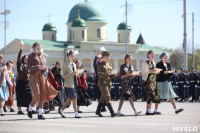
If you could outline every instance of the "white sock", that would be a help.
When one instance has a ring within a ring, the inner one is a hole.
[[[38,115],[42,115],[42,113],[43,109],[41,108],[39,108],[38,113]]]
[[[119,110],[117,110],[117,114],[121,114],[121,111]]]
[[[176,108],[175,111],[178,111],[180,109]]]
[[[64,115],[64,110],[60,109],[61,116],[62,115]]]
[[[77,106],[77,110],[80,111],[80,106]]]
[[[134,113],[137,114],[138,113],[135,109]]]
[[[0,108],[0,114],[4,114],[4,112],[3,108]]]
[[[148,113],[151,113],[151,109],[147,109]]]
[[[154,112],[158,113],[156,112],[158,112],[156,108]]]
[[[75,116],[78,117],[79,116],[78,112],[75,112]]]
[[[32,110],[32,106],[30,104],[28,110],[30,113]]]

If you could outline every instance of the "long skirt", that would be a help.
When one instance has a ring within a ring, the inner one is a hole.
[[[7,85],[7,84],[5,81],[2,87],[0,87],[0,99],[3,99],[3,101],[7,101],[9,97],[10,97],[9,92]]]
[[[17,80],[16,87],[16,92],[17,102],[17,106],[26,107],[28,107],[32,99],[32,92],[30,82],[28,82],[21,80]]]
[[[171,82],[167,81],[163,82],[157,82],[157,86],[159,91],[160,98],[163,99],[168,99],[177,97],[177,96],[174,91],[172,86]]]
[[[5,101],[5,106],[10,106],[14,105],[14,96],[15,86],[12,86],[9,84],[7,84],[9,91],[10,96],[6,102]],[[14,85],[15,81],[14,82],[14,78],[11,78],[12,84]]]
[[[79,95],[79,99],[77,101],[77,105],[80,106],[88,106],[92,104],[91,100],[89,96],[86,91],[81,88],[82,87],[77,87],[78,95]]]
[[[59,91],[56,90],[49,82],[46,78],[41,70],[38,70],[36,74],[30,75],[30,81],[33,93],[33,98],[34,102],[38,103],[41,102],[46,102],[50,101],[56,97]]]

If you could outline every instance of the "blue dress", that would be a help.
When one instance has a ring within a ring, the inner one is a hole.
[[[3,85],[0,89],[0,99],[3,99],[3,101],[7,101],[10,96],[9,93],[8,87],[6,82],[5,81]]]

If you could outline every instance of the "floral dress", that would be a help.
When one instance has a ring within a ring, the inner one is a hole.
[[[12,69],[10,70],[8,70],[9,76],[12,82],[13,86],[12,86],[8,83],[7,83],[9,91],[10,96],[6,102],[5,101],[5,106],[10,106],[14,105],[14,100],[13,102],[14,98],[15,85],[14,82],[15,84],[14,71]]]
[[[125,78],[122,79],[121,77],[121,94],[122,92],[120,100],[126,100],[130,97],[134,97],[134,95],[132,91],[131,80],[131,78],[129,77]],[[124,75],[126,75],[127,72],[129,71],[129,72],[133,71],[133,67],[131,66],[126,66],[124,63],[122,66],[121,64],[120,71],[120,77]]]
[[[154,73],[150,73],[149,72],[148,77],[146,81],[143,81],[144,88],[146,92],[147,98],[147,102],[148,104],[152,102],[155,103],[160,103],[160,99],[158,90],[157,85],[156,78],[156,74]],[[149,66],[149,70],[151,70],[155,68],[154,64],[153,63],[153,62],[148,61],[146,62]]]

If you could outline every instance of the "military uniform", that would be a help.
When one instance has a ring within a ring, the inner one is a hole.
[[[111,117],[113,117],[117,115],[115,114],[111,104],[111,98],[110,94],[112,83],[110,79],[116,77],[113,75],[109,75],[109,72],[112,72],[112,66],[108,63],[103,61],[99,63],[98,64],[97,69],[97,73],[99,78],[98,81],[98,85],[101,92],[101,95],[99,103],[97,107],[96,115],[99,115],[97,116],[102,117],[102,115],[100,111],[102,107],[104,102],[106,102],[106,104],[111,114]],[[109,52],[105,51],[102,52],[102,57],[107,56],[109,56]]]
[[[198,92],[197,77],[197,73],[195,72],[190,72],[189,75],[190,91],[190,93],[192,97],[191,103],[192,102],[195,100],[197,101],[198,96]]]
[[[170,81],[171,83],[175,93],[176,93],[177,96],[179,96],[178,83],[177,75],[178,77],[177,73],[175,73],[171,76]]]
[[[141,80],[141,76],[135,76],[132,81],[133,90],[133,94],[134,94],[136,99],[134,100],[139,100],[141,97],[141,91],[142,91],[140,87]]]
[[[184,101],[186,97],[186,90],[187,78],[185,73],[182,72],[178,74],[178,80],[179,84],[178,82],[179,91],[179,95],[181,99],[180,101]]]

